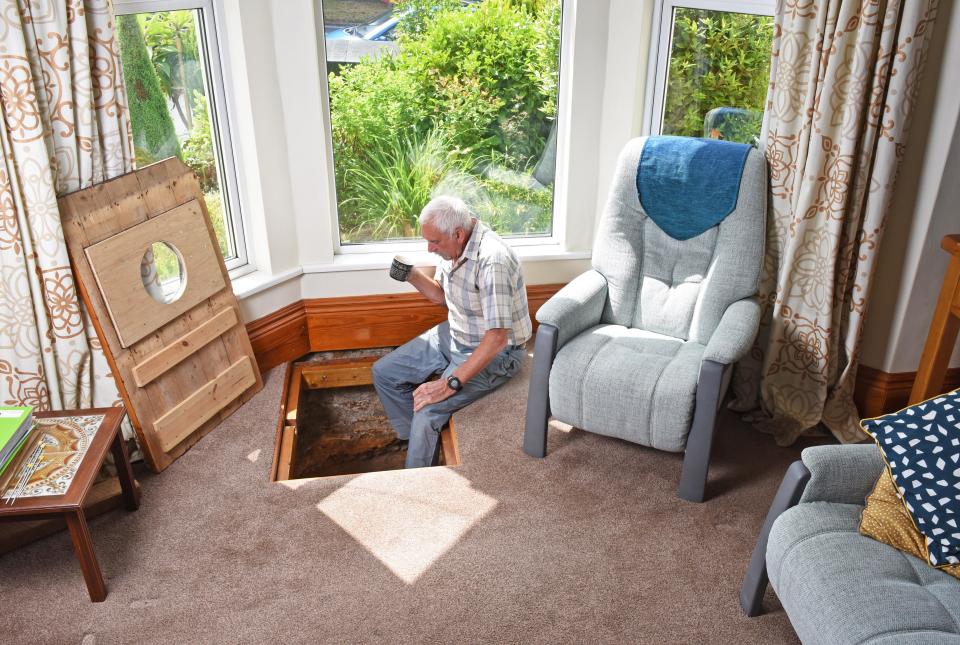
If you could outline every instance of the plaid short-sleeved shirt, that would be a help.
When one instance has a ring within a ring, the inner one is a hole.
[[[512,249],[495,233],[480,221],[476,221],[473,231],[461,256],[455,261],[444,260],[437,267],[435,278],[443,290],[447,306],[451,334],[456,341],[470,347],[477,347],[488,329],[505,328],[509,330],[508,345],[523,345],[533,334],[520,262]]]

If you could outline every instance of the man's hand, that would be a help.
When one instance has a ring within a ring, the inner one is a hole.
[[[427,382],[419,386],[413,393],[414,407],[414,412],[418,411],[424,407],[431,404],[440,402],[454,395],[455,391],[448,387],[446,380],[442,378],[436,380]]]

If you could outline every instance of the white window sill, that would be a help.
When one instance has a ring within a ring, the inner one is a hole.
[[[334,256],[333,262],[319,265],[307,265],[303,267],[303,273],[325,273],[332,272],[388,269],[394,256],[399,253],[410,260],[417,266],[436,266],[440,257],[421,248],[385,251],[373,251],[361,253],[345,253]],[[565,251],[557,244],[538,244],[526,246],[512,246],[522,262],[590,259],[591,251]]]
[[[240,299],[254,295],[277,285],[305,274],[379,270],[387,270],[396,252],[369,252],[336,255],[331,263],[304,266],[273,274],[257,270],[233,279],[232,286],[235,296]],[[559,245],[542,245],[518,246],[513,248],[523,263],[545,261],[582,260],[591,258],[591,251],[563,251]],[[403,255],[413,261],[416,266],[435,266],[439,260],[438,256],[421,249],[404,252]]]

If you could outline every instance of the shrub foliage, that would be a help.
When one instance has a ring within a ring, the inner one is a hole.
[[[704,131],[704,118],[710,109],[724,107],[745,108],[749,113],[727,120],[727,131],[714,133],[735,140],[748,142],[759,133],[766,93],[774,23],[770,17],[719,11],[684,8],[676,10],[662,133],[698,137],[712,134]]]
[[[401,16],[398,56],[363,61],[331,75],[329,80],[336,176],[342,235],[345,242],[416,235],[416,217],[441,184],[449,190],[492,163],[526,173],[540,157],[556,113],[560,0],[489,0],[464,6],[459,0],[402,0],[396,7]],[[536,214],[527,208],[515,209],[514,213],[526,213],[527,220],[504,232],[549,232],[550,218],[542,216],[544,195],[553,195],[549,190],[533,198]],[[490,185],[475,177],[470,186],[484,185],[490,194],[502,194],[506,188]],[[511,226],[515,218],[491,218]]]

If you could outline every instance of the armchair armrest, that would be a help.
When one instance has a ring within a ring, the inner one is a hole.
[[[708,360],[727,365],[734,363],[745,355],[749,350],[756,336],[759,327],[760,313],[760,305],[755,297],[750,297],[735,302],[728,306],[706,346],[702,360]]]
[[[807,448],[802,451],[801,459],[810,472],[811,476],[799,503],[822,501],[862,505],[885,467],[879,448],[872,442],[868,444],[818,446]]]
[[[574,337],[590,327],[599,324],[607,294],[607,283],[605,277],[595,270],[589,270],[573,280],[547,301],[536,313],[538,323],[552,325],[558,329],[557,350]]]

